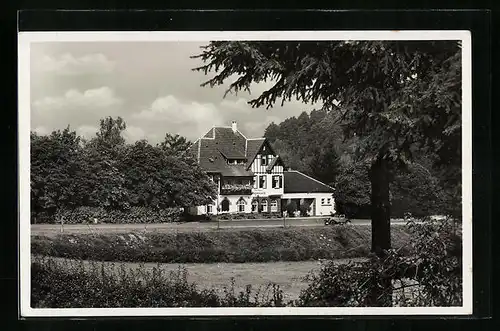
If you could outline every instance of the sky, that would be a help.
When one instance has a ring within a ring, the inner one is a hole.
[[[251,108],[247,102],[272,86],[272,81],[251,87],[251,94],[244,92],[224,96],[227,86],[213,87],[200,87],[201,83],[212,77],[213,73],[208,75],[190,70],[201,65],[201,60],[189,57],[198,54],[203,43],[186,42],[45,42],[31,44],[30,82],[31,108],[31,129],[40,134],[48,134],[54,130],[63,129],[68,126],[82,136],[89,138],[94,137],[101,118],[122,116],[128,126],[123,135],[129,143],[143,138],[154,144],[162,141],[166,133],[182,135],[192,141],[203,135],[214,125],[230,126],[233,120],[237,121],[239,130],[249,138],[262,136],[266,127],[273,122],[278,123],[289,117],[297,116],[304,111],[310,112],[316,106],[295,101],[287,102],[282,108],[280,102],[272,108]]]

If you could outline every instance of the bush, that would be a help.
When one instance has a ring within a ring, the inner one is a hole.
[[[282,217],[281,213],[277,212],[272,212],[268,213],[226,213],[222,214],[214,215],[214,219],[225,220],[251,219],[271,219],[280,218]]]
[[[299,206],[300,214],[303,217],[309,216],[308,212],[309,213],[311,209],[311,206],[306,204],[303,204]]]
[[[295,202],[296,201],[292,201],[285,206],[285,210],[287,211],[287,215],[291,217],[293,217],[295,212],[297,211],[297,206]]]
[[[360,262],[341,265],[333,263],[329,263],[320,270],[319,274],[312,274],[308,277],[311,282],[308,288],[301,292],[300,299],[294,304],[302,306],[381,306],[381,297],[393,298],[389,305],[406,306],[462,306],[462,285],[461,236],[454,231],[453,226],[449,220],[441,221],[427,219],[421,224],[410,221],[411,239],[409,243],[414,254],[403,254],[401,249],[394,249],[387,252],[384,258],[373,256],[366,262]],[[389,284],[383,283],[389,279]],[[375,298],[374,293],[379,294]]]
[[[365,257],[370,249],[370,231],[368,227],[320,227],[322,228],[295,229],[297,228],[234,231],[167,233],[157,232],[90,234],[60,234],[52,237],[42,236],[31,236],[31,250],[33,254],[79,259],[87,259],[101,261],[145,262],[178,263],[242,262],[293,261],[355,257]],[[404,227],[393,227],[393,247],[399,247],[408,241]]]
[[[56,215],[52,216],[47,214],[42,214],[35,221],[32,216],[32,223],[55,223],[62,217],[64,224],[78,224],[93,223],[95,219],[99,223],[126,224],[131,223],[163,223],[179,221],[183,210],[176,208],[158,209],[142,207],[131,207],[128,211],[116,210],[108,210],[104,208],[96,207],[79,207],[75,209],[65,209],[58,211]]]
[[[31,266],[31,306],[38,308],[107,308],[130,307],[260,307],[283,306],[283,295],[279,286],[271,283],[262,291],[253,291],[250,285],[245,290],[238,293],[234,290],[234,282],[224,288],[224,295],[218,295],[214,289],[200,289],[193,283],[188,282],[186,269],[180,269],[175,272],[166,273],[161,267],[155,267],[150,270],[140,267],[135,270],[126,269],[123,265],[118,268],[99,266],[94,262],[86,265],[82,262],[72,263],[67,261],[57,262],[51,259],[35,259]]]

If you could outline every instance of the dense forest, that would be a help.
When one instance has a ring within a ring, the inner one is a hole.
[[[345,140],[340,122],[335,113],[324,110],[314,110],[309,113],[303,112],[299,117],[291,117],[280,123],[272,123],[265,129],[265,137],[269,139],[277,153],[281,156],[287,167],[303,172],[335,187],[338,210],[353,217],[370,218],[370,181],[368,177],[369,162],[356,160],[355,138]],[[406,212],[410,212],[416,216],[423,216],[431,214],[442,214],[446,208],[447,190],[439,185],[439,180],[440,173],[432,167],[432,155],[414,149],[414,158],[405,168],[394,171],[391,186],[391,195],[392,215],[399,218]]]

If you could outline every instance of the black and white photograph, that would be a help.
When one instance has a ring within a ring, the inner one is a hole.
[[[185,316],[244,315],[399,315],[470,314],[472,310],[472,214],[471,43],[469,31],[433,31],[83,32],[19,32],[19,104],[21,312],[26,316]]]

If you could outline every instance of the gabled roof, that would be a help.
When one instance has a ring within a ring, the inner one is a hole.
[[[247,142],[246,152],[247,158],[247,167],[249,167],[257,155],[260,150],[266,139],[264,138],[258,138],[256,139],[248,139]]]
[[[334,188],[321,182],[298,171],[284,171],[284,193],[334,193]]]
[[[232,127],[212,127],[207,133],[193,143],[193,144],[187,152],[196,158],[202,169],[208,172],[220,173],[224,176],[253,176],[253,174],[249,169],[256,156],[266,143],[274,154],[274,151],[265,138],[248,139],[238,130],[233,131]],[[246,164],[228,165],[226,159],[231,159],[244,160]],[[278,157],[271,162],[267,168],[269,170],[278,163],[282,163],[281,159]]]
[[[239,176],[247,175],[240,171],[233,170],[233,166],[227,164],[226,159],[246,159],[245,148],[246,150],[246,138],[237,129],[234,133],[231,127],[213,127],[203,136],[196,141],[191,147],[189,151],[191,155],[194,155],[201,167],[208,172],[227,173],[227,176],[238,176],[237,173],[241,173]]]

